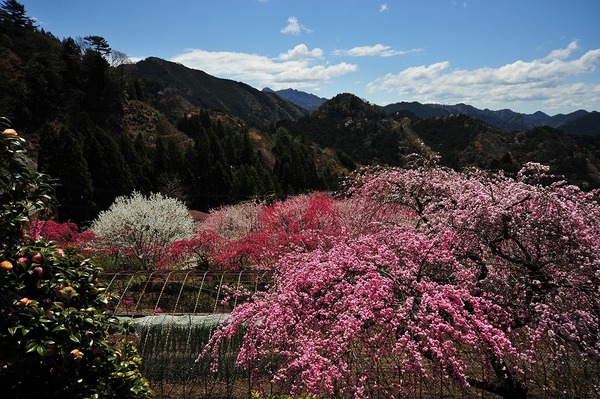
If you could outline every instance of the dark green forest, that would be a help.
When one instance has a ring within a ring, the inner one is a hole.
[[[278,197],[310,190],[333,189],[337,181],[337,165],[324,156],[321,150],[309,142],[292,137],[283,129],[267,129],[261,136],[262,140],[251,139],[251,126],[234,117],[201,107],[188,107],[185,114],[173,111],[183,109],[178,102],[166,107],[163,99],[170,91],[158,83],[129,77],[120,66],[127,64],[127,56],[112,49],[103,37],[95,35],[60,39],[37,27],[20,3],[10,0],[2,4],[0,12],[0,114],[11,121],[15,129],[30,142],[29,154],[39,170],[51,176],[59,202],[58,219],[85,222],[94,218],[100,210],[106,209],[116,197],[137,190],[143,192],[158,191],[183,199],[192,209],[205,210],[225,204],[255,197]]]
[[[586,189],[600,188],[600,136],[593,135],[597,112],[576,123],[584,124],[586,135],[567,134],[553,127],[539,126],[526,130],[504,130],[467,115],[407,102],[420,117],[408,109],[386,108],[371,104],[350,93],[339,94],[310,112],[269,92],[261,92],[243,83],[217,78],[175,63],[152,57],[134,64],[98,34],[60,39],[38,27],[22,5],[14,0],[7,0],[0,4],[0,116],[8,118],[20,135],[27,139],[32,166],[51,176],[59,204],[56,213],[59,220],[86,223],[111,204],[115,197],[129,194],[134,190],[145,193],[158,192],[184,200],[189,208],[203,211],[248,199],[274,199],[315,190],[335,190],[342,178],[358,166],[374,164],[403,166],[409,154],[439,155],[441,164],[458,170],[471,166],[514,173],[526,162],[539,162],[550,166],[552,172]]]

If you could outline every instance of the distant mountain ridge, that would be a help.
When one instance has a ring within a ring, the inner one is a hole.
[[[580,110],[567,114],[548,115],[540,111],[530,114],[519,113],[508,109],[504,109],[495,111],[487,109],[482,110],[466,104],[445,105],[439,104],[422,104],[418,102],[400,102],[387,105],[383,108],[388,114],[392,115],[400,111],[408,111],[423,119],[438,117],[445,117],[455,114],[463,114],[482,121],[494,127],[511,131],[524,131],[540,126],[548,126],[560,129],[566,133],[580,135],[589,135],[600,134],[600,113],[595,111],[589,112],[584,110]]]
[[[182,108],[194,108],[201,107],[208,110],[224,112],[237,117],[249,123],[257,125],[270,124],[282,120],[295,120],[306,115],[307,111],[273,93],[262,92],[244,83],[215,77],[199,70],[192,69],[180,64],[154,57],[150,57],[133,64],[119,66],[127,77],[139,80],[145,87],[145,91],[152,93],[161,101],[166,102],[165,96],[171,102],[179,102]]]
[[[221,111],[240,118],[248,123],[256,125],[272,124],[282,120],[293,121],[303,117],[326,103],[328,99],[292,88],[276,91],[266,88],[260,91],[244,83],[215,77],[199,70],[192,69],[180,64],[154,57],[150,57],[136,63],[121,66],[124,74],[131,78],[138,79],[146,86],[144,91],[154,93],[162,102],[179,103],[179,108],[184,111],[199,107],[216,111]],[[408,111],[420,118],[424,119],[461,114],[483,121],[493,127],[509,131],[525,131],[541,126],[548,126],[562,130],[566,133],[578,135],[591,135],[600,134],[600,112],[580,110],[567,114],[559,114],[552,116],[540,111],[530,114],[521,113],[506,109],[499,110],[479,109],[471,105],[461,103],[453,105],[441,104],[426,104],[402,101],[382,107],[389,116],[401,111]]]
[[[424,119],[461,114],[483,121],[493,127],[510,131],[525,131],[541,126],[548,126],[562,130],[566,133],[578,135],[591,135],[600,134],[600,113],[596,111],[579,110],[568,114],[557,114],[552,116],[540,111],[530,114],[521,113],[508,109],[497,110],[479,109],[471,105],[461,103],[453,105],[441,104],[424,104],[417,102],[398,102],[383,107],[389,116],[401,111],[409,111],[419,118]],[[329,100],[313,94],[294,89],[288,89],[275,91],[265,87],[262,92],[273,93],[309,111],[316,109]]]
[[[410,103],[412,111],[403,109],[392,115],[386,114],[384,108],[367,102],[350,93],[342,93],[331,99],[304,118],[280,125],[295,136],[307,138],[334,153],[340,163],[352,170],[352,165],[369,165],[378,164],[404,166],[408,154],[440,155],[440,164],[458,170],[473,166],[488,170],[503,170],[508,173],[516,173],[526,162],[537,162],[550,166],[552,172],[564,177],[571,183],[587,188],[596,188],[600,186],[600,135],[572,135],[547,125],[521,130],[508,130],[495,127],[479,118],[467,115],[466,111],[475,112],[473,107],[465,106],[454,108],[454,114],[442,108],[429,108],[417,103]],[[599,112],[586,113],[582,116],[574,115],[558,115],[558,120],[592,125]],[[513,117],[518,113],[507,110],[496,114],[497,120],[503,115]],[[541,112],[529,117],[540,121],[547,120]],[[420,118],[415,116],[414,111],[427,112],[430,117]]]
[[[307,110],[307,111],[311,111],[317,108],[326,102],[328,99],[316,96],[316,95],[309,93],[290,88],[282,90],[274,91],[269,88],[264,88],[262,92],[274,93],[283,98]]]
[[[293,135],[306,138],[316,143],[322,148],[332,149],[340,163],[346,166],[351,170],[358,164],[384,164],[397,166],[402,164],[404,156],[413,153],[420,153],[427,150],[422,146],[419,138],[401,121],[396,120],[387,115],[382,107],[371,104],[350,93],[340,93],[314,110],[306,117],[294,122],[288,122],[280,124]]]

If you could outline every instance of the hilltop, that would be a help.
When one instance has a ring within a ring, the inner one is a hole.
[[[303,108],[308,111],[312,111],[327,101],[326,98],[319,97],[313,94],[290,88],[282,90],[274,91],[269,88],[265,88],[261,91],[269,93],[274,93],[280,97]]]
[[[272,93],[257,90],[244,83],[218,78],[201,71],[188,68],[180,64],[163,60],[155,57],[150,57],[133,64],[126,64],[119,67],[127,78],[138,80],[148,98],[158,109],[173,117],[179,117],[196,108],[201,108],[211,111],[223,112],[238,117],[248,123],[258,125],[270,124],[282,120],[294,120],[306,115],[306,110]]]

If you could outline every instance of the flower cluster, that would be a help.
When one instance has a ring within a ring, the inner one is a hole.
[[[170,246],[168,252],[159,263],[159,267],[173,267],[194,264],[202,268],[233,270],[246,269],[273,270],[278,260],[286,254],[300,250],[309,251],[325,246],[330,246],[336,237],[356,237],[364,233],[376,231],[380,226],[402,224],[415,217],[413,212],[396,204],[376,205],[361,198],[335,199],[323,193],[304,194],[268,205],[252,202],[246,202],[236,205],[230,205],[211,212],[206,220],[199,224],[192,239],[177,241]]]
[[[193,235],[193,221],[185,205],[178,200],[156,193],[146,196],[138,192],[133,192],[131,196],[118,197],[108,210],[101,212],[93,223],[91,229],[95,235],[95,246],[100,248],[104,247],[107,251],[112,251],[118,257],[122,251],[130,259],[137,259],[141,268],[148,269],[156,267],[158,263],[167,253],[168,246],[176,241],[190,239]]]
[[[540,350],[556,363],[568,355],[600,364],[600,316],[597,311],[600,300],[600,252],[600,210],[596,192],[587,193],[561,182],[543,184],[546,168],[531,164],[515,178],[473,170],[461,173],[428,164],[411,169],[389,168],[370,169],[356,175],[348,198],[366,209],[398,210],[395,218],[386,212],[357,231],[317,237],[310,245],[298,245],[275,259],[275,283],[269,292],[255,295],[251,301],[238,306],[213,337],[201,355],[217,357],[220,346],[243,328],[246,334],[237,361],[256,375],[265,369],[272,370],[272,382],[288,387],[294,393],[363,397],[410,395],[416,378],[447,379],[461,389],[476,387],[504,397],[526,397]],[[345,230],[337,212],[333,232]],[[332,226],[330,219],[322,216],[322,225]]]

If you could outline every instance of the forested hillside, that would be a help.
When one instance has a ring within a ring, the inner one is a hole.
[[[600,187],[600,136],[591,136],[569,135],[560,130],[547,126],[536,127],[526,131],[507,131],[492,127],[483,122],[464,115],[453,115],[443,118],[433,118],[414,121],[411,126],[428,147],[440,155],[442,164],[458,170],[471,166],[493,170],[503,170],[509,173],[517,172],[526,162],[537,162],[550,166],[552,173],[565,176],[569,182],[588,189]]]
[[[343,164],[352,169],[358,164],[374,164],[401,165],[404,161],[404,156],[416,152],[420,153],[425,150],[420,143],[420,139],[410,131],[405,129],[402,123],[387,116],[383,108],[375,105],[369,104],[353,94],[345,93],[336,96],[313,111],[306,117],[297,121],[283,124],[295,135],[306,137],[323,147],[334,149],[338,157]]]
[[[51,176],[59,202],[58,219],[86,222],[108,207],[116,197],[138,190],[145,193],[157,191],[184,200],[190,208],[202,211],[251,198],[278,198],[309,191],[335,189],[341,177],[361,165],[378,164],[402,167],[408,154],[440,155],[442,164],[457,169],[472,166],[513,173],[529,160],[549,165],[552,171],[585,188],[600,187],[600,139],[598,135],[598,113],[585,111],[552,117],[540,112],[530,115],[519,114],[508,110],[498,111],[480,110],[462,103],[453,107],[403,103],[382,107],[368,103],[352,94],[340,94],[309,112],[270,92],[262,92],[243,83],[217,78],[172,62],[150,57],[133,65],[123,53],[113,50],[103,37],[96,35],[60,39],[38,27],[16,0],[2,3],[0,18],[0,116],[7,117],[22,136],[28,139],[32,164]],[[581,135],[569,135],[560,130],[542,126],[513,130],[490,126],[491,121],[515,126],[524,123],[533,126],[545,122]]]
[[[295,120],[306,114],[305,110],[291,103],[272,93],[259,91],[243,83],[217,78],[202,71],[190,69],[180,64],[163,60],[155,57],[150,57],[134,64],[126,64],[119,66],[119,70],[129,79],[144,87],[145,99],[168,116],[178,118],[186,113],[199,107],[234,115],[253,125],[261,126],[283,120]]]
[[[337,165],[316,146],[268,128],[275,120],[301,117],[305,111],[273,94],[260,92],[244,84],[215,78],[179,65],[156,59],[150,59],[131,66],[125,55],[113,50],[103,37],[91,35],[80,38],[58,38],[38,27],[17,1],[2,3],[0,33],[0,115],[9,119],[15,129],[31,143],[30,155],[41,171],[51,175],[59,202],[57,213],[60,219],[84,222],[95,217],[99,210],[106,209],[116,197],[136,190],[144,192],[158,191],[184,199],[190,208],[203,210],[257,196],[279,196],[317,189],[331,189],[336,183]],[[261,133],[252,126],[267,126]]]

